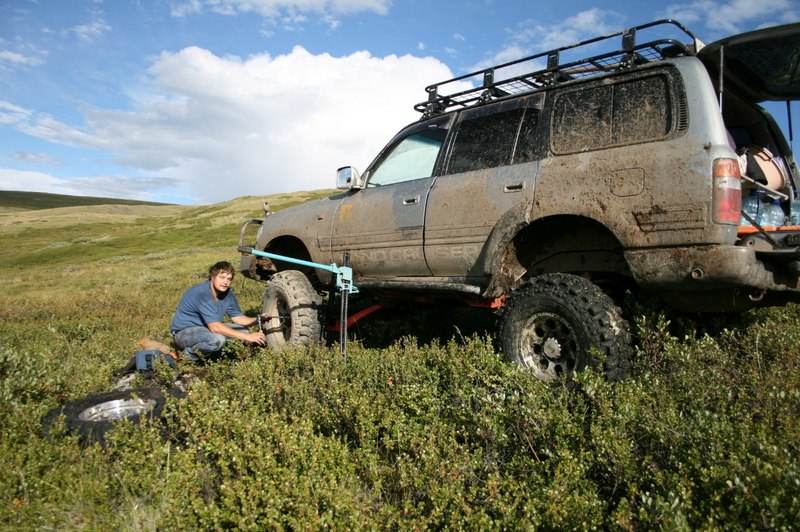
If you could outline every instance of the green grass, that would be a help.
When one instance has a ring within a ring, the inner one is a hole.
[[[167,341],[168,322],[183,290],[203,277],[209,264],[221,259],[238,262],[236,247],[241,221],[260,215],[262,198],[243,198],[222,204],[191,208],[160,206],[140,210],[59,215],[60,209],[0,217],[1,274],[0,321],[0,529],[445,529],[793,529],[800,518],[800,309],[795,305],[749,312],[734,319],[694,321],[642,300],[629,307],[638,347],[631,378],[613,386],[589,371],[580,377],[580,392],[548,388],[502,360],[484,334],[490,320],[470,313],[399,309],[353,328],[347,366],[335,346],[280,352],[242,346],[228,350],[223,359],[202,367],[181,367],[197,377],[185,398],[170,400],[164,425],[119,426],[106,445],[82,448],[72,436],[42,437],[42,417],[61,402],[108,390],[114,382],[111,372],[129,359],[142,336]],[[237,275],[234,287],[246,312],[257,312],[263,286]],[[268,198],[275,209],[325,193],[306,193]],[[173,375],[162,365],[158,380],[167,384]]]

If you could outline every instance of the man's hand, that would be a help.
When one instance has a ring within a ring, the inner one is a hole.
[[[262,346],[266,345],[266,338],[263,332],[259,330],[254,332],[247,333],[244,338],[245,341],[258,344],[258,345]]]
[[[235,329],[221,322],[214,322],[208,324],[209,331],[220,334],[229,338],[233,338],[263,346],[266,345],[266,337],[262,331],[250,332],[246,332],[240,329]],[[252,324],[257,318],[239,316],[231,320],[242,327],[246,327]]]

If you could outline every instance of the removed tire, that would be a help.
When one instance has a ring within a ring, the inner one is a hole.
[[[319,311],[323,300],[304,273],[296,270],[287,270],[273,274],[263,296],[262,313],[271,317],[262,324],[268,346],[279,351],[288,345],[308,345],[320,342],[322,331]]]
[[[501,315],[498,330],[500,348],[509,360],[531,370],[538,379],[552,383],[565,379],[588,366],[597,368],[598,362],[591,354],[592,348],[597,348],[603,355],[603,370],[607,380],[614,381],[624,378],[627,373],[632,349],[629,327],[620,310],[602,290],[588,280],[574,275],[557,273],[535,277],[518,289],[508,298]]]
[[[142,420],[159,419],[164,406],[165,398],[163,391],[155,387],[145,387],[137,389],[89,395],[83,398],[67,402],[63,405],[48,412],[44,419],[44,431],[48,437],[62,415],[67,433],[79,435],[81,444],[88,445],[95,442],[103,443],[105,434],[124,419],[137,424]]]

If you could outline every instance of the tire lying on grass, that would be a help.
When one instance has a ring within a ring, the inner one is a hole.
[[[632,349],[629,327],[620,310],[602,290],[587,279],[574,275],[557,273],[537,276],[515,291],[507,300],[498,323],[498,338],[501,350],[509,360],[531,370],[537,378],[545,382],[556,383],[587,367],[598,367],[598,360],[592,356],[592,348],[598,349],[604,357],[602,368],[607,380],[614,381],[624,378],[627,373]]]
[[[263,298],[262,313],[271,317],[262,324],[268,345],[278,351],[288,345],[307,345],[321,341],[322,328],[319,312],[322,300],[305,274],[296,270],[285,270],[272,275]]]
[[[144,387],[133,390],[115,391],[90,395],[71,401],[51,410],[45,417],[43,422],[45,435],[49,437],[63,415],[65,428],[69,434],[79,435],[82,446],[96,442],[103,444],[106,433],[117,425],[120,421],[127,420],[136,424],[144,420],[155,420],[160,418],[165,402],[164,392],[156,387]]]

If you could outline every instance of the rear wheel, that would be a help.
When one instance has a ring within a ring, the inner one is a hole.
[[[273,274],[263,296],[262,313],[271,317],[262,324],[268,345],[277,351],[288,345],[307,345],[320,342],[322,329],[319,312],[322,300],[305,274],[296,270],[287,270]]]
[[[592,356],[591,349],[597,347],[604,357],[603,370],[608,381],[619,380],[627,374],[631,350],[629,326],[620,310],[602,290],[588,280],[574,275],[557,273],[543,275],[533,278],[510,296],[501,315],[498,330],[500,347],[509,360],[531,370],[538,379],[547,382],[556,382],[564,378],[569,379],[572,374],[589,366],[596,367],[598,361]]]

